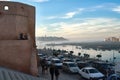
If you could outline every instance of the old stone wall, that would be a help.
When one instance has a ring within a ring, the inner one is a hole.
[[[36,52],[32,50],[34,50],[36,49],[35,40],[35,7],[21,3],[16,2],[0,1],[0,66],[1,66],[9,68],[23,72],[34,75],[37,75],[37,61],[36,57],[32,58],[33,53],[35,56],[36,54]],[[34,61],[34,63],[30,63],[33,61]],[[32,66],[33,68],[30,67]]]
[[[17,70],[22,72],[29,73],[30,71],[30,63],[31,55],[30,57],[32,49],[31,46],[30,41],[26,40],[22,41],[23,40],[17,41],[19,40],[2,40],[4,41],[0,41],[0,66],[3,66],[8,68]]]

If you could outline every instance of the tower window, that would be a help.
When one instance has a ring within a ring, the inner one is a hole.
[[[4,6],[4,10],[9,10],[9,7],[8,6]]]

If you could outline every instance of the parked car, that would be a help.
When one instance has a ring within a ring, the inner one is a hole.
[[[65,62],[73,62],[75,61],[69,58],[63,58],[62,60],[63,64]]]
[[[58,57],[61,61],[64,57],[63,55],[58,55]]]
[[[48,58],[46,58],[46,62],[47,66],[50,66],[51,64],[51,60]]]
[[[77,62],[75,63],[82,61],[78,58],[74,59],[73,58],[74,62]]]
[[[56,58],[52,58],[51,63],[52,64],[56,67],[60,69],[61,69],[63,64],[62,63],[60,60],[61,59]]]
[[[107,77],[107,80],[120,80],[120,74],[111,74],[111,75]]]
[[[92,66],[88,63],[83,61],[79,61],[78,60],[77,65],[80,69],[84,67],[87,67]]]
[[[103,74],[96,69],[97,68],[89,67],[86,67],[82,68],[79,72],[79,73],[82,77],[87,79],[90,80],[100,80],[105,78],[104,75],[105,74]]]
[[[39,58],[42,59],[44,55],[42,54],[38,54]]]
[[[108,75],[114,74],[115,72],[115,71],[112,64],[104,62],[103,62],[97,61],[99,62],[93,62],[93,65],[92,66],[96,68],[105,75],[107,76]]]
[[[78,73],[79,72],[79,68],[78,67],[75,63],[76,62],[64,62],[63,64],[63,68],[62,66],[63,71],[65,71],[71,73]]]

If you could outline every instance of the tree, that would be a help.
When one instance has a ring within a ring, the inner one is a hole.
[[[78,54],[79,58],[81,55],[80,51]]]
[[[84,58],[87,59],[91,56],[89,54],[85,54],[84,52]]]
[[[70,51],[69,53],[69,57],[73,57],[72,56],[74,52],[75,51]]]
[[[98,57],[99,60],[102,56],[103,55],[99,54],[95,56]]]
[[[53,50],[53,55],[57,57],[59,53],[54,49]]]
[[[72,55],[74,52],[75,51],[70,51],[70,55]]]
[[[60,55],[61,51],[59,48],[57,51]]]

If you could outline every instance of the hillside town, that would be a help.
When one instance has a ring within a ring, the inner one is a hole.
[[[120,37],[107,37],[109,38],[105,38],[104,41],[109,42],[120,42]]]

